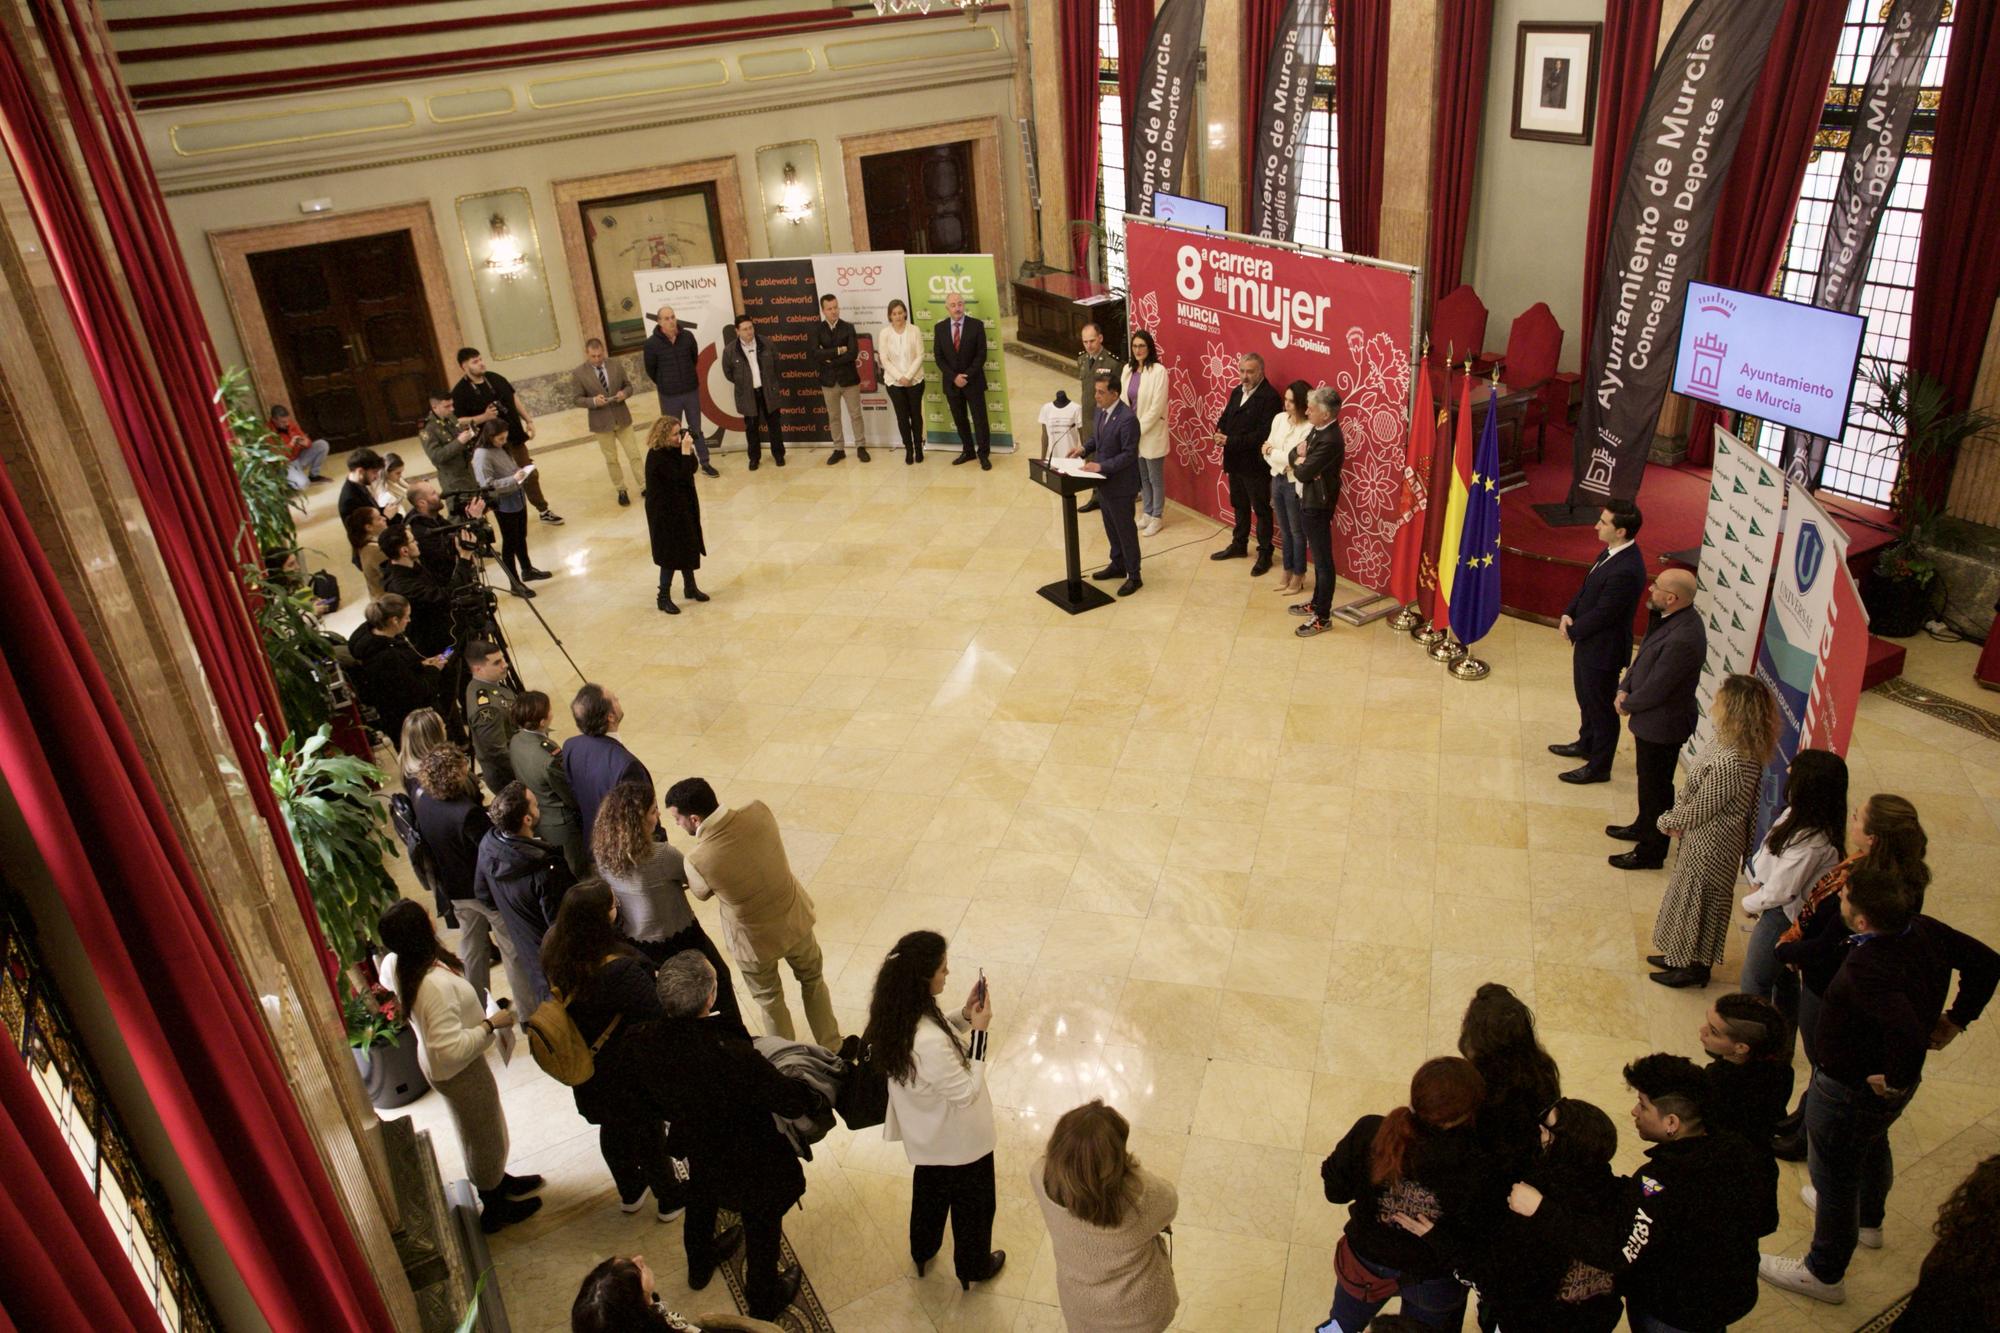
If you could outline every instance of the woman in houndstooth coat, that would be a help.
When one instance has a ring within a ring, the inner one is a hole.
[[[1651,980],[1669,987],[1706,986],[1712,966],[1722,960],[1735,899],[1735,887],[1746,852],[1762,769],[1775,751],[1778,727],[1777,704],[1769,689],[1753,676],[1731,675],[1724,679],[1711,706],[1716,738],[1694,761],[1671,809],[1659,817],[1658,829],[1679,839],[1679,853],[1656,918],[1652,941],[1661,952],[1648,959],[1663,970],[1650,973]]]

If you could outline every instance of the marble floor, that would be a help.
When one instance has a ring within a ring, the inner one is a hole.
[[[1566,787],[1543,745],[1575,736],[1567,654],[1551,629],[1504,617],[1481,649],[1492,677],[1462,684],[1381,624],[1297,641],[1282,600],[1240,562],[1210,563],[1217,525],[1177,508],[1147,547],[1143,592],[1074,620],[1034,595],[1062,566],[1056,505],[1012,455],[992,470],[903,464],[897,448],[829,468],[812,449],[750,475],[737,454],[703,488],[711,602],[669,619],[655,611],[642,510],[619,508],[588,440],[538,452],[563,528],[531,524],[537,562],[557,572],[535,604],[590,678],[617,686],[629,713],[622,734],[661,780],[705,774],[727,801],[768,801],[811,893],[842,1027],[858,1030],[879,957],[908,928],[946,932],[959,978],[984,968],[996,1000],[992,1085],[1000,1129],[997,1243],[1011,1258],[1001,1278],[966,1295],[940,1268],[916,1280],[905,1257],[910,1171],[899,1146],[837,1128],[807,1167],[809,1191],[785,1229],[838,1328],[857,1331],[1060,1328],[1051,1253],[1024,1175],[1057,1114],[1100,1095],[1132,1119],[1137,1154],[1180,1187],[1175,1257],[1184,1330],[1309,1330],[1325,1316],[1343,1210],[1323,1202],[1317,1164],[1357,1116],[1399,1105],[1420,1059],[1450,1050],[1467,996],[1483,980],[1506,982],[1534,1006],[1569,1093],[1598,1102],[1624,1129],[1620,1169],[1640,1160],[1620,1066],[1655,1048],[1696,1056],[1704,997],[1648,984],[1642,960],[1666,873],[1611,870],[1601,826],[1635,808],[1629,754],[1608,786]],[[693,1311],[728,1303],[723,1285],[687,1293],[678,1226],[620,1214],[591,1129],[523,1054],[500,1073],[513,1137],[512,1169],[550,1177],[541,1215],[496,1237],[492,1250],[511,1322],[524,1333],[561,1330],[582,1272],[607,1253],[644,1251],[673,1306]],[[1843,1308],[1766,1290],[1744,1329],[1851,1329],[1912,1285],[1937,1205],[1974,1163],[2000,1149],[2000,1015],[1930,1060],[1923,1091],[1892,1135],[1899,1168],[1883,1249],[1856,1255]],[[1915,800],[1932,835],[1933,913],[2000,942],[1990,858],[2000,855],[2000,746],[1872,695],[1862,700],[1851,757],[1856,794],[1894,790]],[[504,623],[525,680],[562,700],[580,683],[540,624],[503,595]],[[1914,643],[1910,674],[1939,692],[1979,704],[1969,648]],[[1810,1223],[1788,1164],[1774,1249],[1799,1254]],[[435,1093],[409,1108],[454,1177],[460,1151]],[[1014,411],[1028,416],[1064,379],[1015,356]],[[329,486],[315,491],[307,542],[334,551]],[[542,441],[576,436],[581,422],[544,419]],[[358,595],[358,575],[337,555],[329,561]]]

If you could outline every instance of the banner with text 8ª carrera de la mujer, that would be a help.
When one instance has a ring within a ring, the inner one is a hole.
[[[926,443],[959,445],[959,436],[943,391],[943,376],[934,359],[935,325],[948,318],[947,298],[954,293],[963,297],[965,314],[982,321],[987,345],[985,365],[987,411],[992,449],[1011,452],[1015,446],[1008,401],[1004,355],[1002,349],[1000,291],[993,255],[951,255],[906,255],[905,260],[911,320],[922,331],[925,353],[924,427]]]

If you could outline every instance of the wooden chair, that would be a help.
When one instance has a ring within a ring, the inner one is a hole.
[[[1570,384],[1556,372],[1565,335],[1546,303],[1537,302],[1512,322],[1505,354],[1484,353],[1475,363],[1475,374],[1486,375],[1497,369],[1510,391],[1537,390],[1537,398],[1527,406],[1522,415],[1523,445],[1527,426],[1535,425],[1538,462],[1543,456],[1546,422],[1551,411],[1567,415]]]
[[[1489,312],[1470,285],[1462,284],[1438,301],[1432,313],[1430,355],[1434,369],[1445,369],[1447,362],[1461,366],[1467,358],[1476,356],[1484,341]]]

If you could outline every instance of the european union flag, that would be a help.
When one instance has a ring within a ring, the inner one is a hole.
[[[1450,628],[1461,643],[1470,646],[1488,633],[1498,617],[1501,604],[1500,543],[1500,500],[1497,482],[1499,451],[1497,425],[1497,391],[1489,385],[1489,403],[1475,457],[1457,555],[1458,564],[1449,605]]]

